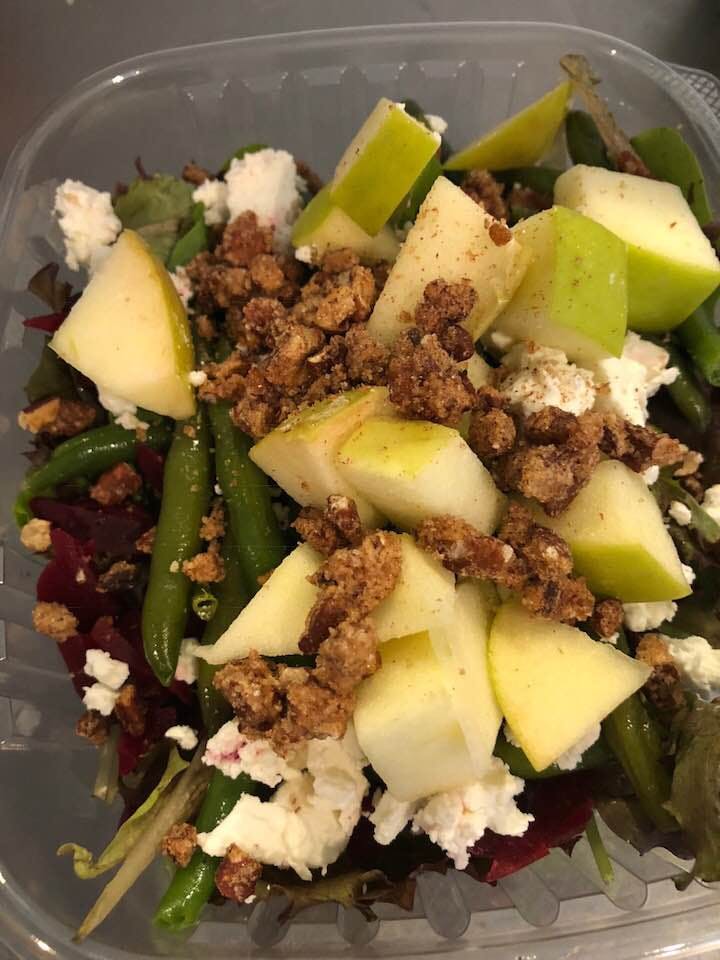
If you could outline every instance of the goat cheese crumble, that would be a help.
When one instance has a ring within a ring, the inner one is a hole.
[[[692,586],[696,578],[695,570],[689,565],[681,563],[682,572],[688,586]]]
[[[196,731],[187,725],[176,725],[169,728],[165,731],[165,737],[174,740],[182,750],[192,750],[198,745],[198,737]]]
[[[110,656],[106,651],[99,649],[88,649],[86,655],[84,673],[115,691],[119,689],[128,678],[129,674],[129,668],[127,664]]]
[[[575,769],[581,761],[584,753],[599,739],[601,731],[601,727],[599,723],[594,723],[583,737],[566,751],[555,761],[555,765],[561,770],[570,771]]]
[[[564,352],[551,348],[518,343],[504,357],[500,368],[498,388],[514,407],[519,408],[526,417],[550,405],[574,414],[579,415],[592,408],[595,402],[595,390],[592,373],[569,362]]]
[[[438,115],[429,114],[425,114],[425,118],[430,128],[433,132],[442,136],[447,131],[448,123],[444,118]]]
[[[720,651],[713,648],[706,639],[700,636],[691,636],[684,638],[674,638],[662,636],[672,656],[681,673],[681,678],[688,687],[704,700],[713,700],[720,696]]]
[[[682,502],[676,500],[671,502],[668,512],[669,516],[680,526],[686,526],[690,524],[692,517],[690,509]]]
[[[345,847],[361,813],[362,800],[369,786],[361,770],[366,761],[356,742],[353,729],[349,728],[343,741],[328,739],[308,741],[306,756],[297,759],[297,776],[281,785],[267,802],[246,794],[241,797],[226,818],[211,831],[198,834],[198,845],[211,856],[224,856],[230,845],[235,844],[261,863],[292,869],[303,879],[311,879],[311,868],[325,868],[336,860]]]
[[[299,212],[302,204],[301,192],[302,182],[298,176],[293,156],[287,151],[267,148],[256,152],[247,154],[240,159],[234,158],[225,176],[228,189],[227,204],[231,220],[247,210],[255,211],[260,226],[273,226],[276,249],[283,249],[289,246],[291,227]]]
[[[646,425],[648,416],[647,402],[662,386],[673,383],[679,374],[678,368],[668,367],[669,355],[666,350],[630,331],[626,336],[621,358],[611,357],[598,362],[596,371],[598,387],[597,408],[618,414],[636,425]]]
[[[524,789],[524,781],[510,774],[508,767],[499,759],[493,757],[490,767],[483,777],[461,788],[432,796],[416,813],[412,824],[423,831],[447,853],[460,871],[469,865],[468,849],[489,829],[501,835],[522,836],[534,818],[529,814],[523,813],[517,806],[515,798]]]
[[[420,805],[420,801],[399,801],[388,791],[383,792],[377,791],[374,802],[374,808],[368,818],[374,826],[374,839],[378,844],[387,845],[391,843],[407,825],[416,813]]]
[[[191,638],[186,638],[181,641],[180,651],[174,677],[175,680],[189,684],[194,683],[198,677],[198,668],[197,657],[192,653],[193,645],[197,642]]]
[[[101,405],[112,415],[114,422],[127,430],[147,429],[150,424],[137,418],[137,408],[135,404],[105,390],[98,386],[98,399]]]
[[[308,265],[312,265],[314,261],[314,249],[312,245],[301,245],[295,249],[295,259]]]
[[[658,465],[652,465],[645,470],[641,475],[645,483],[649,486],[651,486],[658,480],[660,469]]]
[[[270,743],[264,739],[250,740],[240,732],[237,721],[232,720],[225,723],[214,736],[209,739],[202,760],[204,764],[218,768],[225,775],[233,779],[243,773],[262,783],[272,787],[276,786],[283,780],[289,780],[300,775],[298,771],[289,765],[287,761],[276,753]]]
[[[84,688],[83,703],[89,710],[97,711],[104,716],[109,716],[112,712],[119,694],[117,691],[102,683],[98,682],[90,686]]]
[[[56,190],[53,210],[63,235],[65,250],[65,261],[70,269],[75,270],[85,267],[92,272],[102,261],[122,229],[121,222],[114,212],[110,192],[99,191],[79,181],[67,179]]]
[[[639,602],[623,604],[624,618],[624,624],[630,631],[638,633],[656,629],[664,622],[670,622],[674,617],[677,611],[677,604],[673,601],[659,601],[655,602]]]
[[[708,488],[705,492],[701,506],[715,522],[720,524],[720,484],[715,484]]]
[[[227,200],[228,194],[228,186],[225,181],[214,179],[207,179],[193,191],[192,198],[194,202],[204,204],[204,219],[206,224],[210,226],[218,225],[227,221],[229,213]]]
[[[189,303],[193,295],[193,290],[192,283],[187,273],[186,267],[181,266],[177,266],[174,272],[170,272],[170,277],[184,307],[187,312]]]

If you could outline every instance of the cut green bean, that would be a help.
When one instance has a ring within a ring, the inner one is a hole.
[[[711,410],[709,401],[700,388],[685,356],[679,349],[672,344],[664,344],[670,356],[669,365],[680,371],[675,381],[667,386],[668,392],[677,408],[691,425],[700,432],[705,432],[709,425],[711,417]]]
[[[188,865],[177,870],[155,913],[154,921],[161,927],[176,932],[195,926],[198,922],[202,911],[215,887],[215,875],[221,858],[211,857],[198,848],[194,853]],[[209,832],[227,816],[244,793],[257,793],[258,786],[243,773],[234,780],[215,770],[196,822],[197,832]]]
[[[218,605],[218,601],[216,597],[210,590],[205,587],[200,587],[194,592],[191,603],[192,609],[196,616],[203,621],[207,622],[212,620],[217,610]]]
[[[168,685],[173,679],[177,665],[181,641],[184,635],[190,604],[191,582],[182,572],[182,564],[200,551],[200,522],[208,510],[211,488],[209,433],[204,412],[201,408],[191,420],[176,424],[175,433],[165,464],[164,489],[152,556],[149,579],[142,612],[142,634],[146,659],[162,684]]]
[[[113,425],[96,428],[67,441],[56,448],[48,462],[38,469],[28,474],[23,483],[14,505],[14,514],[18,526],[22,526],[31,519],[30,501],[36,496],[52,491],[56,486],[79,477],[94,477],[121,461],[135,461],[138,442],[134,431],[129,431],[119,426]],[[143,442],[157,449],[164,450],[170,445],[171,429],[163,422],[150,427]]]
[[[705,306],[701,306],[674,331],[675,335],[687,352],[704,378],[713,386],[720,386],[720,333],[714,323],[710,312]]]
[[[522,749],[508,742],[501,731],[495,744],[494,755],[501,759],[508,767],[512,774],[527,780],[544,779],[561,775],[567,773],[554,764],[541,771],[536,771]],[[601,738],[586,750],[575,770],[586,770],[598,768],[612,762],[614,758]]]
[[[609,169],[613,169],[604,141],[594,120],[590,114],[584,111],[572,110],[566,115],[566,141],[569,154],[574,164],[584,164]]]

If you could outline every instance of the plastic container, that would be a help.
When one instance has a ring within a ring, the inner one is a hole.
[[[15,424],[21,388],[38,349],[39,334],[22,330],[22,314],[39,309],[22,292],[30,275],[60,248],[49,214],[56,181],[71,176],[105,188],[130,175],[133,156],[140,154],[147,169],[176,170],[190,157],[213,168],[237,145],[258,140],[287,148],[327,175],[334,159],[378,97],[413,98],[448,120],[456,146],[530,101],[559,80],[558,57],[571,50],[589,55],[621,124],[631,133],[653,125],[679,125],[699,156],[716,202],[720,177],[720,126],[703,100],[668,67],[632,46],[596,33],[552,24],[452,23],[350,29],[228,41],[145,55],[95,74],[60,100],[13,153],[0,188],[0,269],[2,333],[0,359],[0,429],[4,441],[0,486],[4,539],[4,574],[0,597],[0,823],[0,937],[15,957],[85,958],[263,956],[274,941],[273,957],[337,958],[363,946],[362,953],[382,958],[432,956],[459,950],[488,958],[586,956],[629,958],[653,953],[682,957],[709,950],[720,941],[717,893],[696,883],[680,895],[668,879],[679,869],[654,853],[642,859],[620,840],[610,842],[617,882],[604,895],[583,840],[570,858],[559,852],[493,888],[459,875],[446,881],[434,875],[422,880],[413,916],[380,905],[381,924],[368,924],[356,913],[327,906],[303,914],[289,929],[273,922],[277,906],[257,905],[247,925],[232,907],[208,909],[207,919],[189,940],[168,940],[150,928],[149,915],[166,882],[165,866],[157,862],[90,943],[73,945],[70,934],[101,885],[74,879],[70,863],[53,854],[60,842],[73,840],[98,850],[113,832],[117,815],[90,797],[95,757],[72,733],[79,706],[52,642],[29,631],[32,590],[39,566],[20,551],[8,510],[26,464],[20,455],[25,442]]]

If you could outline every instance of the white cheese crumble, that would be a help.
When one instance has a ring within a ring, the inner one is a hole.
[[[268,802],[247,794],[242,796],[228,816],[211,831],[198,834],[198,845],[211,856],[223,856],[233,842],[259,862],[293,870],[303,879],[311,879],[311,868],[325,868],[336,860],[345,847],[361,813],[362,799],[369,787],[361,769],[366,762],[357,745],[353,729],[349,728],[344,740],[313,740],[308,743],[306,759],[298,761],[298,769],[305,765],[307,771],[282,784]]]
[[[672,501],[668,510],[669,515],[679,526],[687,526],[691,523],[692,515],[690,509],[682,502],[675,500]]]
[[[695,572],[693,568],[687,564],[681,563],[682,572],[688,586],[692,586],[696,578]]]
[[[196,642],[193,638],[184,638],[181,642],[180,650],[177,664],[174,676],[175,680],[189,684],[194,683],[198,677],[198,666],[197,657],[191,652]]]
[[[269,786],[276,786],[283,780],[288,780],[299,776],[298,770],[291,767],[284,758],[276,754],[271,744],[264,739],[250,740],[240,732],[237,721],[232,720],[225,723],[214,736],[209,739],[202,760],[204,764],[218,768],[225,775],[233,779],[244,773],[256,780]]]
[[[112,415],[114,422],[127,430],[147,429],[150,425],[137,417],[137,408],[135,404],[105,390],[98,386],[98,399],[101,405]]]
[[[388,791],[383,792],[377,791],[374,802],[374,809],[368,818],[374,826],[374,838],[377,843],[383,845],[390,844],[408,824],[419,808],[420,801],[399,801]]]
[[[413,825],[422,830],[452,858],[456,868],[461,870],[468,866],[469,858],[468,849],[489,829],[501,835],[520,836],[525,833],[533,817],[519,810],[514,798],[522,792],[524,785],[523,780],[510,774],[508,767],[499,759],[493,757],[489,768],[482,778],[458,789],[438,794],[430,798],[415,815]]]
[[[442,117],[438,115],[429,114],[425,114],[425,118],[431,130],[436,133],[442,136],[447,130],[448,126],[448,122]]]
[[[224,177],[228,187],[227,202],[231,220],[249,209],[256,213],[259,225],[275,227],[274,238],[276,249],[285,249],[289,245],[291,226],[299,213],[302,203],[299,180],[293,156],[287,151],[268,148],[247,154],[240,159],[234,158]]]
[[[684,638],[674,638],[663,636],[675,663],[679,667],[684,684],[704,700],[713,700],[720,696],[720,651],[713,648],[704,637],[692,636]]]
[[[83,703],[89,710],[93,710],[98,712],[105,716],[109,716],[112,712],[119,694],[115,690],[102,683],[98,682],[88,687],[84,688]]]
[[[191,281],[187,273],[186,267],[181,266],[177,266],[174,272],[170,272],[170,277],[181,301],[185,310],[188,310],[189,303],[194,293]]]
[[[315,250],[312,245],[301,245],[295,249],[295,259],[306,264],[311,265],[314,263]]]
[[[659,478],[660,467],[656,465],[652,465],[645,470],[641,475],[644,481],[648,486],[652,486]]]
[[[498,372],[499,378],[498,388],[514,407],[520,408],[525,417],[550,405],[577,415],[589,410],[595,404],[595,391],[592,374],[568,362],[565,352],[551,348],[524,344],[517,344],[507,353]]]
[[[673,619],[677,611],[677,604],[672,601],[659,601],[655,602],[639,602],[623,604],[624,618],[624,624],[630,631],[638,633],[656,629],[664,622],[668,622]]]
[[[89,676],[113,690],[118,690],[129,677],[129,668],[127,664],[111,657],[109,653],[100,649],[88,649],[86,653],[84,672]]]
[[[601,728],[600,723],[595,723],[582,738],[561,755],[554,763],[559,769],[569,771],[574,770],[581,761],[583,754],[600,738]]]
[[[706,489],[701,506],[715,522],[720,524],[720,484],[716,484]]]
[[[669,355],[667,351],[629,331],[626,336],[622,356],[604,359],[598,362],[596,371],[598,387],[597,408],[618,414],[635,425],[645,425],[648,417],[647,402],[663,385],[673,383],[680,372],[675,368],[668,368]]]
[[[188,380],[193,387],[201,387],[207,380],[207,375],[205,371],[201,370],[192,370],[188,376]]]
[[[53,207],[64,239],[66,263],[73,271],[85,267],[91,271],[97,267],[107,254],[122,229],[122,224],[114,212],[110,192],[99,191],[81,182],[67,179],[57,188]]]
[[[192,198],[194,202],[202,203],[204,207],[204,219],[206,224],[210,226],[222,224],[227,221],[229,216],[227,199],[228,195],[228,186],[225,181],[213,179],[207,179],[193,191]]]
[[[198,745],[198,737],[196,731],[187,725],[176,725],[169,728],[165,731],[165,737],[174,740],[182,750],[192,750]]]
[[[523,749],[520,744],[515,737],[509,725],[505,722],[503,726],[503,733],[507,742],[511,745],[519,749]]]
[[[608,643],[616,647],[619,639],[619,632],[617,632],[607,637],[600,637],[601,642]]]
[[[500,352],[504,352],[510,349],[514,342],[512,337],[506,333],[496,330],[490,332],[488,336],[489,344]]]

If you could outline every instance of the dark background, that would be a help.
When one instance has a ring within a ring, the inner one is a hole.
[[[485,19],[538,20],[575,24],[612,34],[643,47],[662,59],[720,73],[720,3],[716,0],[73,0],[0,0],[0,168],[4,165],[10,150],[39,114],[81,78],[116,61],[148,51],[217,39],[325,27],[397,22]]]

